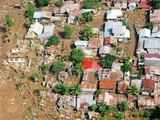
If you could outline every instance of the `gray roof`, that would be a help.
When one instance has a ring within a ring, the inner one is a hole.
[[[160,49],[160,38],[147,38],[149,39],[145,39],[144,44],[144,48],[153,49]]]

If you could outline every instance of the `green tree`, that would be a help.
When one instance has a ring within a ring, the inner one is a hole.
[[[116,57],[112,55],[108,54],[106,54],[105,57],[102,57],[101,62],[102,66],[105,68],[111,68],[113,63],[116,59]]]
[[[115,120],[124,120],[124,116],[122,112],[116,112],[115,116]]]
[[[77,85],[70,87],[70,94],[75,95],[77,96],[81,94],[81,90],[80,85]]]
[[[157,106],[151,111],[150,120],[159,120],[160,118],[160,107],[158,106]]]
[[[36,72],[32,74],[30,78],[33,82],[35,82],[39,81],[41,77],[39,73]]]
[[[54,45],[58,45],[60,42],[60,38],[57,36],[53,36],[49,38],[47,43],[46,44],[47,47]]]
[[[74,48],[76,49],[73,49],[70,56],[70,60],[75,64],[81,63],[84,57],[84,54],[82,50],[80,49]]]
[[[124,112],[128,110],[128,102],[127,101],[123,101],[117,105],[117,108],[120,110],[118,111]]]
[[[125,72],[131,72],[132,70],[132,59],[130,58],[126,58],[125,60],[124,58],[123,65],[121,67],[122,71]]]
[[[91,22],[93,19],[93,14],[90,12],[84,12],[86,13],[81,13],[83,14],[79,17],[79,21],[84,22]]]
[[[47,6],[49,4],[49,0],[35,0],[36,6],[39,7]]]
[[[137,87],[138,86],[133,85],[129,87],[128,90],[128,94],[135,95],[133,96],[138,96],[140,91],[139,90]]]
[[[64,26],[63,37],[69,39],[73,37],[74,37],[75,31],[75,30],[72,26],[68,25],[66,25]]]
[[[78,76],[82,74],[82,65],[80,63],[76,63],[78,64],[75,64],[72,71],[74,75]]]
[[[69,95],[69,87],[65,85],[60,83],[60,84],[55,85],[55,88],[54,86],[53,91],[62,95]]]
[[[13,26],[14,26],[15,22],[14,24],[14,21],[12,17],[8,15],[6,15],[4,21],[5,23],[4,24],[6,28],[7,32],[9,29],[10,28]]]
[[[63,70],[65,66],[64,62],[62,61],[59,61],[55,62],[55,63],[51,65],[50,71],[52,74],[56,74]]]
[[[160,1],[158,0],[152,0],[152,4],[154,9],[160,9]]]
[[[101,1],[100,3],[101,0],[84,0],[84,6],[82,6],[86,9],[94,9],[98,8],[101,4]]]
[[[91,39],[89,38],[92,38],[95,34],[92,27],[88,25],[86,26],[85,26],[84,30],[83,30],[81,35],[80,38],[82,40],[87,40],[87,41]]]
[[[59,7],[60,7],[64,4],[64,0],[56,0],[55,3],[56,6]]]
[[[28,18],[28,22],[30,23],[28,23],[29,25],[33,23],[34,19],[33,18],[34,13],[36,10],[36,9],[35,5],[30,3],[30,4],[27,5],[26,12],[26,17]]]

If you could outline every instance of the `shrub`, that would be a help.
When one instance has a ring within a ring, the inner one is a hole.
[[[55,62],[55,63],[51,65],[50,71],[52,74],[56,74],[63,70],[65,66],[64,62],[62,61],[59,61]]]
[[[49,4],[49,0],[35,0],[36,6],[39,7],[47,6]]]
[[[46,44],[47,47],[54,45],[58,45],[60,42],[60,38],[57,36],[53,36],[49,38],[47,43]]]

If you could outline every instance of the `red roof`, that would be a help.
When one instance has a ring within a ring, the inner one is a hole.
[[[155,86],[155,81],[151,79],[145,79],[143,82],[143,86],[144,90],[152,92],[154,90]]]
[[[99,64],[98,65],[97,61],[91,58],[84,58],[83,62],[82,63],[84,69],[87,70],[96,70],[96,71],[100,69],[101,68]]]
[[[139,4],[142,9],[146,10],[150,10],[151,8],[149,1],[150,0],[140,0],[140,3]]]
[[[99,88],[102,89],[115,90],[116,89],[116,85],[117,81],[115,80],[100,80],[99,84]]]

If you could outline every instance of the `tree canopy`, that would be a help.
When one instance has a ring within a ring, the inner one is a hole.
[[[57,7],[61,7],[63,5],[64,1],[65,0],[56,0],[55,3],[55,4]]]
[[[36,6],[39,7],[47,6],[49,4],[49,0],[35,0]]]
[[[73,27],[69,25],[66,25],[64,26],[63,37],[68,39],[73,37],[75,32],[74,28]]]
[[[70,59],[74,64],[81,63],[84,57],[84,54],[82,50],[80,49],[75,48],[75,49],[72,50],[70,57]],[[79,67],[78,65],[77,67]]]
[[[29,24],[31,24],[33,21],[33,17],[34,13],[36,10],[36,8],[34,4],[31,3],[27,5],[26,12],[26,16],[28,19],[29,20]]]
[[[160,9],[160,1],[158,0],[152,0],[152,2],[153,8],[158,9]]]
[[[128,102],[127,101],[123,101],[117,105],[118,110],[122,112],[124,112],[128,110]]]
[[[126,58],[125,60],[124,58],[123,65],[121,67],[122,71],[125,72],[131,72],[132,70],[132,59],[130,58]]]
[[[99,7],[101,3],[101,0],[84,0],[84,5],[82,6],[86,9],[95,9]]]
[[[87,41],[91,39],[89,38],[92,38],[95,34],[92,27],[88,25],[86,26],[85,27],[81,34],[80,39],[83,40]]]
[[[84,22],[91,22],[93,19],[93,14],[90,12],[85,12],[84,14],[83,12],[79,18],[79,21]]]
[[[108,54],[106,54],[105,57],[102,57],[101,62],[102,66],[105,68],[111,68],[113,63],[116,59],[116,57],[112,55]]]
[[[12,17],[8,15],[6,15],[4,21],[5,22],[4,25],[5,25],[7,30],[11,27],[14,26],[15,23]]]
[[[55,62],[55,63],[51,65],[50,71],[53,75],[54,74],[58,73],[64,69],[65,65],[63,61],[59,61]]]
[[[49,38],[47,43],[46,44],[47,48],[48,47],[52,45],[58,45],[60,42],[60,38],[57,36],[53,36]]]
[[[137,86],[133,85],[129,87],[128,90],[128,94],[135,95],[133,96],[138,96],[140,91],[139,90]]]

